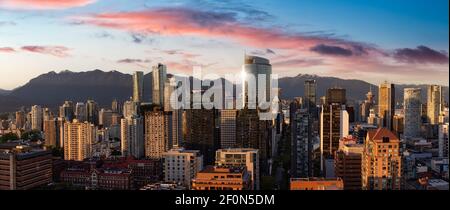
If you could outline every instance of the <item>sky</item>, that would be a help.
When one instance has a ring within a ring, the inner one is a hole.
[[[194,66],[202,66],[205,72],[218,74],[237,73],[241,70],[245,54],[261,56],[270,59],[273,66],[273,73],[282,77],[303,74],[312,74],[350,79],[360,79],[376,84],[386,81],[404,84],[434,84],[449,85],[449,18],[449,0],[338,0],[171,0],[0,0],[0,89],[13,89],[25,84],[31,79],[46,72],[67,70],[79,72],[100,69],[105,71],[116,70],[127,74],[136,71],[151,72],[151,66],[162,63],[167,65],[169,73],[190,75]]]

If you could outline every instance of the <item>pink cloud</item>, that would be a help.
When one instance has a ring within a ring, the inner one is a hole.
[[[26,10],[30,9],[43,10],[64,9],[76,7],[81,7],[95,2],[97,0],[0,0],[0,7],[4,8],[13,9],[26,9]]]
[[[54,56],[59,57],[68,57],[69,55],[68,53],[69,49],[63,46],[23,46],[21,49],[24,51],[35,53],[45,54]]]
[[[355,43],[339,39],[317,36],[309,36],[297,33],[290,33],[280,29],[274,28],[263,28],[246,25],[238,21],[233,13],[226,13],[202,11],[185,8],[164,8],[160,9],[153,9],[141,11],[123,12],[112,12],[72,18],[79,23],[93,25],[100,27],[109,28],[144,34],[158,34],[172,36],[198,36],[208,38],[219,38],[231,40],[249,46],[261,48],[290,49],[308,49],[320,44],[330,44],[342,47],[350,50],[363,47],[367,51],[376,49],[370,46],[360,43]]]
[[[0,52],[7,53],[12,53],[16,52],[16,50],[10,47],[0,47]]]

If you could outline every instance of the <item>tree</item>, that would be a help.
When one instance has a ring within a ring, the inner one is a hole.
[[[27,140],[33,141],[37,141],[41,139],[42,139],[41,132],[37,130],[31,130],[33,131],[29,131],[22,134],[22,139]]]
[[[62,148],[58,146],[48,146],[47,145],[48,149],[52,151],[52,155],[55,157],[64,157],[64,152],[63,148]]]
[[[122,156],[121,151],[113,150],[111,153],[112,156],[121,156],[121,154]]]
[[[9,133],[7,134],[6,134],[0,137],[0,143],[4,143],[10,141],[18,140],[20,138],[14,133]]]

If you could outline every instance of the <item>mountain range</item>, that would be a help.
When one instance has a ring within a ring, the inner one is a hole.
[[[114,71],[107,72],[100,70],[96,70],[84,72],[73,72],[66,70],[59,73],[53,71],[39,76],[31,80],[22,86],[10,91],[0,90],[0,113],[16,111],[23,106],[27,107],[34,104],[38,104],[46,107],[55,108],[60,105],[66,100],[70,100],[76,102],[92,99],[98,102],[101,107],[109,107],[113,99],[120,101],[124,101],[131,97],[132,89],[132,75]],[[347,89],[347,98],[351,101],[357,101],[365,99],[365,94],[371,89],[376,96],[378,91],[377,86],[361,80],[347,80],[334,77],[323,77],[315,75],[305,75],[301,74],[295,77],[287,77],[279,79],[279,87],[282,89],[281,94],[281,98],[288,99],[299,96],[303,96],[304,88],[304,81],[308,79],[313,79],[317,81],[317,96],[321,96],[325,95],[328,88],[335,87],[341,87]],[[403,89],[406,87],[418,87],[422,88],[422,92],[423,100],[426,100],[426,85],[396,85],[396,101],[400,103],[403,99]],[[151,73],[144,75],[144,101],[151,101],[151,94],[152,76]],[[448,87],[444,87],[444,92],[445,98],[448,102]]]

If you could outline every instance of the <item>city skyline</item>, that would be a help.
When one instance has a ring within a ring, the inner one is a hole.
[[[245,0],[219,2],[203,0],[199,1],[146,1],[72,0],[63,2],[51,0],[42,5],[30,0],[0,0],[0,62],[2,66],[0,73],[0,89],[10,90],[25,84],[29,80],[43,73],[68,69],[75,72],[97,69],[115,70],[130,74],[136,71],[149,72],[156,63],[166,64],[168,73],[191,74],[192,65],[202,65],[207,72],[222,75],[229,72],[240,72],[244,53],[265,57],[271,60],[274,73],[283,77],[301,74],[313,74],[349,79],[359,79],[375,84],[381,84],[386,78],[386,72],[390,82],[398,84],[436,84],[448,86],[448,1],[437,1],[430,5],[423,1],[368,2],[355,0],[343,3],[328,1],[286,1],[280,6],[274,1],[265,1],[257,5]]]

